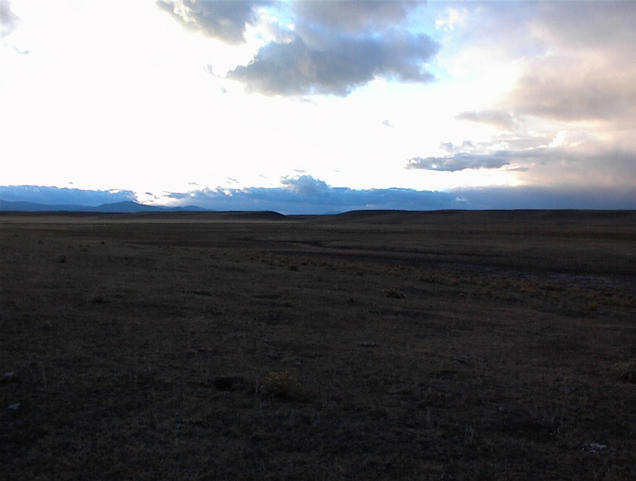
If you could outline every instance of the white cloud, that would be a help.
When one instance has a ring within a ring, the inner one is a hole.
[[[460,26],[465,21],[466,11],[462,9],[454,8],[448,8],[445,12],[438,16],[435,21],[435,28],[440,30],[451,31]]]

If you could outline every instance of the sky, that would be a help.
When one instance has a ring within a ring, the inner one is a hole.
[[[288,213],[323,213],[359,208],[636,208],[636,2],[598,1],[479,2],[345,1],[57,0],[0,0],[0,197],[6,200],[36,200],[56,190],[62,201],[78,195],[89,205],[124,198],[150,204],[185,205],[230,209],[270,209]]]

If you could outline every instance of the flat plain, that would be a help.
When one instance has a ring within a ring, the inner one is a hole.
[[[553,211],[431,212],[367,212],[326,216],[283,216],[273,213],[85,214],[1,214],[0,222],[0,478],[16,480],[636,480],[636,212]]]

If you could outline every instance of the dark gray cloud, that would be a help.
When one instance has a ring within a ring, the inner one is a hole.
[[[457,115],[455,119],[462,120],[466,120],[491,125],[503,130],[513,130],[516,125],[515,121],[511,113],[503,110],[488,110],[484,111],[476,111],[478,112],[471,111],[463,112]]]
[[[384,0],[361,1],[357,0],[327,1],[309,0],[311,1],[296,1],[293,8],[297,17],[302,19],[302,23],[309,27],[325,28],[325,25],[334,30],[353,32],[369,29],[377,29],[402,22],[410,10],[425,2],[394,0],[390,1]]]
[[[421,169],[435,171],[443,171],[454,172],[469,169],[496,169],[508,165],[512,156],[510,152],[503,151],[487,154],[467,153],[463,152],[457,153],[451,156],[441,157],[416,157],[409,159],[406,169]]]
[[[430,82],[434,77],[424,69],[424,63],[437,53],[438,46],[431,38],[423,34],[417,35],[399,29],[400,23],[405,20],[409,12],[422,3],[414,1],[337,1],[296,1],[292,3],[292,11],[295,16],[295,28],[287,42],[273,42],[263,47],[248,65],[240,66],[228,73],[228,77],[243,82],[248,90],[269,95],[331,94],[345,96],[378,76],[406,82]]]
[[[0,38],[9,35],[15,28],[18,18],[11,9],[10,2],[7,0],[0,0]]]
[[[355,1],[349,0],[311,1],[297,0],[288,2],[250,1],[157,0],[157,4],[169,12],[186,27],[203,31],[228,43],[242,42],[246,24],[255,21],[255,8],[267,6],[283,18],[292,15],[294,28],[290,29],[274,21],[264,26],[274,38],[260,49],[249,64],[239,66],[227,73],[227,77],[242,82],[249,91],[273,95],[333,94],[343,96],[379,76],[407,82],[428,82],[434,78],[424,69],[424,65],[437,51],[438,45],[427,35],[416,35],[399,28],[410,12],[425,2],[394,0]]]
[[[157,4],[167,11],[185,27],[205,32],[209,36],[219,39],[225,42],[234,44],[243,42],[246,24],[251,23],[255,20],[255,9],[272,3],[271,1],[225,0],[157,0]]]
[[[423,69],[422,64],[436,53],[438,45],[425,35],[412,35],[405,33],[391,33],[381,37],[371,36],[356,36],[342,35],[332,40],[323,48],[311,48],[298,34],[290,43],[271,43],[263,47],[248,65],[239,67],[228,73],[228,77],[243,82],[249,90],[272,95],[334,94],[343,96],[377,76],[387,77],[410,82],[427,82],[432,80],[432,75]]]

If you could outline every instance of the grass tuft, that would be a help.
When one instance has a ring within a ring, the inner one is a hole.
[[[299,384],[296,378],[285,370],[284,372],[269,372],[261,384],[261,393],[267,397],[272,397],[282,399],[290,399],[298,394]]]

